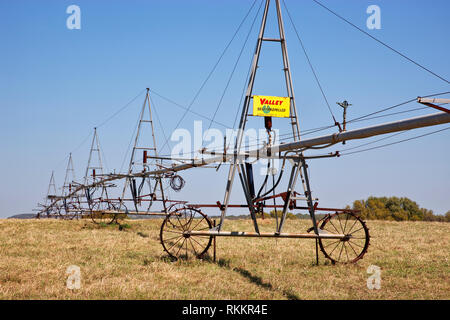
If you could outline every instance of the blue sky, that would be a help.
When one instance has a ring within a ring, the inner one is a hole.
[[[247,0],[211,1],[99,1],[34,1],[0,1],[0,109],[1,156],[0,217],[30,212],[45,195],[49,178],[54,169],[57,185],[63,184],[66,156],[72,151],[77,177],[82,177],[86,166],[92,129],[141,93],[124,111],[100,127],[98,132],[109,169],[120,170],[144,97],[143,90],[147,87],[185,106],[189,104],[253,2]],[[339,20],[311,1],[285,1],[304,42],[334,113],[340,119],[342,110],[334,102],[346,99],[352,103],[349,117],[354,118],[421,95],[450,91],[449,85],[420,69]],[[332,159],[310,161],[313,192],[323,206],[342,206],[370,196],[406,196],[439,214],[450,210],[448,197],[450,186],[450,130],[385,148]],[[450,78],[449,41],[450,21],[448,17],[450,4],[447,0],[421,1],[321,0],[328,6],[357,25],[445,78]],[[331,118],[284,10],[286,33],[301,127],[308,129],[332,124]],[[259,0],[210,79],[191,109],[208,117],[212,116],[260,3]],[[223,198],[226,169],[218,171],[205,169],[183,173],[188,184],[178,196],[197,202],[214,202]],[[216,119],[232,127],[256,40],[260,20],[258,16]],[[280,50],[276,43],[263,48],[254,94],[283,95]],[[154,95],[155,106],[164,128],[157,126],[158,142],[172,132],[184,110]],[[81,30],[68,30],[66,7],[76,3],[81,9]],[[366,8],[374,3],[381,8],[381,30],[368,30]],[[351,128],[433,112],[426,110],[352,124]],[[406,138],[444,128],[444,126],[414,130],[398,137]],[[180,126],[190,130],[198,116],[189,113]],[[273,7],[266,34],[276,36]],[[353,147],[363,143],[358,141],[334,147],[330,151]],[[393,111],[401,111],[420,107],[415,102]],[[235,200],[241,200],[238,185],[235,189]],[[262,125],[256,121],[249,124],[256,127]]]

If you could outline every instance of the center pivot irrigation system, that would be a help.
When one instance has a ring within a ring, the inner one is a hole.
[[[450,111],[440,105],[450,103],[448,99],[418,98],[417,102],[440,111],[433,114],[351,130],[346,129],[346,113],[349,102],[338,103],[344,110],[343,123],[338,123],[332,114],[338,132],[313,138],[302,138],[299,123],[280,2],[275,0],[279,38],[265,38],[266,24],[271,0],[266,0],[255,51],[252,61],[236,139],[232,151],[227,148],[226,140],[222,151],[202,149],[202,158],[179,161],[175,164],[163,164],[168,158],[158,156],[152,118],[149,88],[142,109],[128,172],[124,174],[103,174],[98,137],[95,130],[84,184],[70,184],[68,178],[73,166],[70,156],[62,195],[56,196],[53,174],[50,182],[47,200],[37,216],[83,217],[88,215],[96,222],[112,223],[119,215],[138,214],[161,215],[165,217],[160,228],[160,241],[165,251],[173,258],[203,257],[216,237],[303,238],[316,240],[316,258],[319,248],[332,263],[353,263],[362,258],[367,251],[370,240],[369,229],[355,210],[320,207],[311,191],[307,160],[340,156],[338,152],[306,157],[305,152],[329,147],[338,143],[390,133],[443,124],[450,122]],[[228,163],[229,168],[224,199],[213,204],[193,204],[187,201],[169,200],[166,194],[164,184],[178,192],[184,185],[184,181],[177,173],[188,169]],[[286,91],[286,97],[253,96],[253,91],[262,46],[266,42],[280,43]],[[262,118],[268,139],[261,148],[245,150],[243,145],[244,133],[249,116]],[[254,232],[224,231],[224,222],[229,208],[247,208],[253,222]],[[309,213],[313,225],[304,233],[285,233],[283,230],[289,210],[303,210]],[[288,120],[292,131],[289,141],[276,145],[271,117],[277,117],[277,121]],[[274,232],[260,232],[257,218],[265,209],[274,210],[276,223]],[[267,170],[261,186],[257,188],[254,177],[253,164],[260,159],[267,159]],[[230,197],[237,174],[245,199],[245,204],[231,204]],[[151,125],[152,146],[139,147],[140,134],[143,124]],[[122,197],[110,198],[108,192],[119,179],[124,182]],[[201,209],[215,208],[220,210],[220,220],[216,226]],[[91,164],[94,152],[98,154],[99,166],[94,168]],[[163,208],[159,211],[151,210],[153,202],[160,202]],[[142,151],[142,163],[137,162],[136,153]],[[280,171],[275,169],[274,160],[282,163]],[[298,192],[296,188],[299,181],[304,191]],[[323,218],[318,220],[315,213],[324,213]],[[143,117],[148,105],[149,119]],[[281,183],[285,172],[287,184]],[[131,197],[127,197],[126,190],[130,191]]]
[[[96,223],[110,224],[122,217],[130,215],[148,215],[163,216],[172,211],[177,206],[187,202],[171,200],[166,196],[163,181],[168,181],[169,187],[176,191],[180,191],[186,182],[178,175],[170,171],[156,175],[142,176],[139,182],[135,172],[138,171],[144,174],[152,168],[167,169],[162,160],[158,157],[149,92],[148,91],[140,113],[138,125],[127,173],[123,175],[109,174],[104,174],[102,158],[102,152],[96,127],[94,131],[86,171],[82,184],[76,183],[72,155],[69,155],[65,177],[61,195],[57,195],[56,187],[53,172],[51,177],[45,203],[39,205],[37,218],[60,218],[70,220],[76,218],[90,218]],[[113,197],[108,190],[119,187],[110,181],[123,180],[124,184],[120,197]],[[152,144],[148,145],[140,143],[143,129],[148,126],[152,137]],[[161,211],[152,210],[153,204],[159,202],[163,206]],[[141,162],[137,156],[138,151],[143,151],[143,157]]]

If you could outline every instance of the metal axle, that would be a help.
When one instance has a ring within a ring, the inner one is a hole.
[[[186,236],[210,236],[217,237],[215,236],[234,237],[250,237],[273,238],[294,238],[317,239],[341,239],[344,241],[347,239],[351,238],[351,236],[342,234],[334,234],[322,233],[322,232],[317,235],[313,233],[278,233],[262,232],[258,233],[254,232],[227,231],[226,231],[187,231],[183,234]]]

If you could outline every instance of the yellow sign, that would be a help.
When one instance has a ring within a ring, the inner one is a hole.
[[[253,116],[277,117],[281,117],[285,118],[290,116],[290,97],[260,96],[253,96]]]

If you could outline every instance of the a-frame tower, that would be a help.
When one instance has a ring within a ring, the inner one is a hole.
[[[100,144],[97,132],[97,128],[94,128],[94,132],[90,150],[88,161],[84,178],[84,185],[88,185],[97,181],[101,180],[103,175],[103,166],[101,153]]]
[[[265,35],[267,19],[271,0],[266,0],[265,6],[255,52],[252,62],[250,75],[242,110],[238,132],[235,145],[234,154],[239,155],[242,147],[242,143],[251,104],[253,97],[253,89],[258,68],[258,64],[262,47],[265,42],[279,42],[281,49],[286,90],[286,96],[290,101],[290,112],[288,118],[291,124],[293,141],[300,141],[300,131],[293,84],[286,43],[286,39],[280,3],[280,0],[275,0],[279,38],[266,38]],[[310,214],[313,221],[315,234],[318,234],[315,218],[315,210],[311,193],[306,163],[304,158],[302,152],[298,152],[292,166],[284,203],[281,220],[277,227],[277,234],[281,233],[289,205],[296,196],[295,187],[298,177],[301,177],[304,190],[304,198],[307,202]],[[223,204],[221,207],[221,220],[217,230],[220,231],[222,227],[224,218],[229,204],[234,178],[237,170],[246,198],[246,199],[254,225],[255,231],[259,234],[259,230],[256,218],[256,210],[254,206],[255,196],[252,190],[253,176],[251,165],[245,164],[239,160],[231,164],[228,175],[225,194]],[[271,119],[265,118],[266,130],[271,131]]]
[[[147,172],[156,168],[161,169],[162,160],[158,160],[157,144],[155,134],[149,88],[147,88],[145,99],[140,113],[136,136],[135,138],[128,169],[128,174],[140,172]],[[161,176],[155,176],[152,182],[149,177],[144,178],[139,182],[134,178],[127,178],[122,193],[122,201],[126,200],[126,191],[129,190],[133,201],[136,212],[148,213],[154,201],[161,201],[163,207],[162,212],[167,213],[166,200]],[[138,210],[141,206],[145,209],[142,211]],[[144,205],[147,201],[148,205]]]

